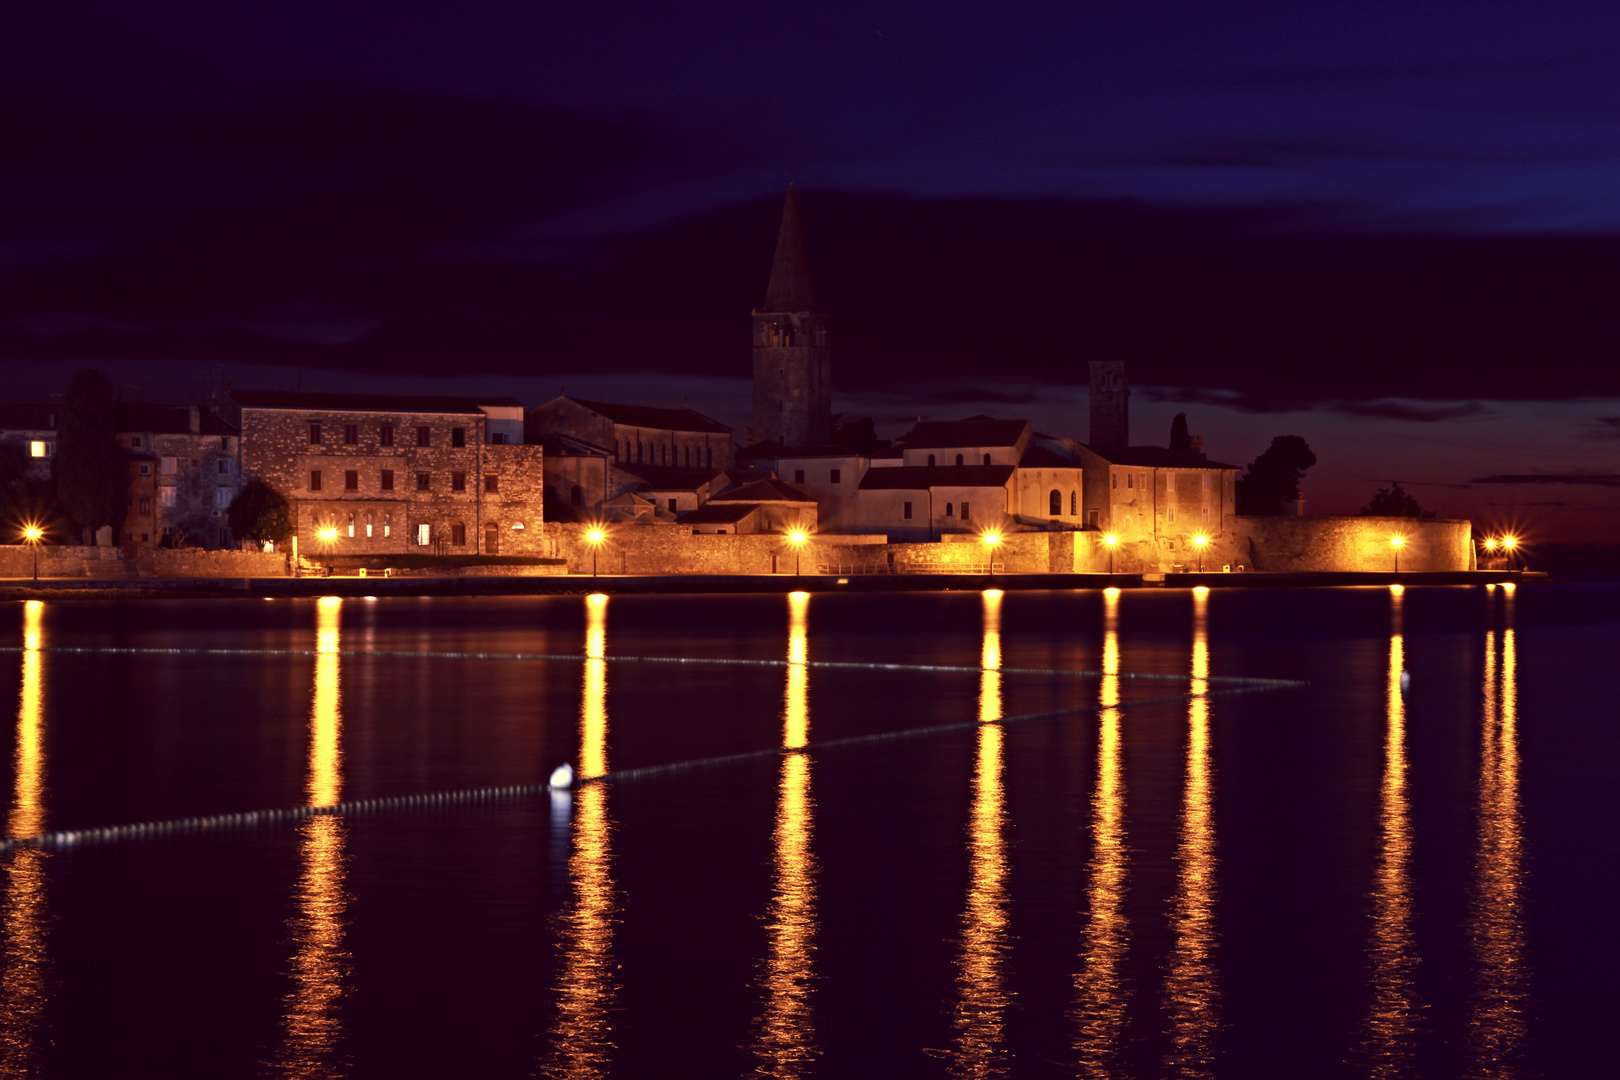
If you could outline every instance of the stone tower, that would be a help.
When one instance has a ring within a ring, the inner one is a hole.
[[[829,317],[818,309],[795,188],[789,185],[764,307],[753,311],[753,428],[759,440],[775,439],[789,447],[829,443],[831,437]]]
[[[1090,420],[1089,445],[1096,450],[1124,448],[1129,446],[1128,426],[1129,392],[1126,363],[1122,361],[1091,361],[1090,366]]]

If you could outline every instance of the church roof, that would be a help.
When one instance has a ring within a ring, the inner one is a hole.
[[[484,406],[497,407],[521,407],[522,403],[514,398],[496,396],[480,398],[465,397],[251,390],[231,390],[230,394],[237,404],[245,408],[311,411],[356,411],[386,413],[461,414],[480,414]]]
[[[961,447],[1014,446],[1029,426],[1029,421],[1018,419],[994,419],[982,416],[960,421],[921,421],[900,441],[904,449],[927,449]]]
[[[724,475],[724,471],[719,469],[687,468],[626,463],[618,463],[615,467],[620,471],[639,478],[648,485],[648,490],[695,492]]]
[[[755,503],[774,502],[792,502],[815,503],[814,498],[796,487],[778,479],[771,478],[753,481],[735,489],[724,492],[711,498],[710,503],[751,502]]]
[[[859,485],[859,490],[925,490],[943,487],[1004,487],[1016,470],[1011,465],[969,466],[912,466],[869,469]]]
[[[1089,444],[1084,444],[1089,451],[1110,464],[1130,467],[1192,469],[1235,470],[1242,467],[1213,461],[1195,453],[1174,451],[1162,447],[1146,446],[1099,448]]]
[[[636,427],[677,431],[730,434],[729,428],[687,407],[676,409],[602,402],[576,398],[570,398],[573,402],[616,423]]]
[[[742,521],[759,510],[760,506],[756,503],[723,503],[717,504],[712,500],[681,518],[684,524],[724,524]]]
[[[808,260],[804,235],[795,188],[790,182],[788,189],[764,307],[764,311],[804,311],[817,309],[816,296]]]

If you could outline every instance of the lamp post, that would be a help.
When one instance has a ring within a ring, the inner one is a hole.
[[[1193,537],[1193,542],[1198,553],[1198,569],[1201,574],[1203,571],[1203,560],[1204,552],[1210,542],[1210,538],[1204,534],[1198,534]]]
[[[39,525],[29,524],[24,526],[22,534],[24,539],[33,549],[33,580],[37,581],[39,577],[38,570],[38,557],[39,547],[44,534],[43,530]]]
[[[1119,542],[1119,539],[1116,534],[1110,533],[1103,536],[1103,543],[1107,546],[1109,553],[1109,572],[1111,575],[1115,572],[1114,561],[1114,552]]]
[[[327,571],[327,577],[331,576],[333,572],[333,566],[330,560],[332,549],[338,538],[338,528],[334,525],[327,525],[320,528],[317,533],[317,537],[321,544],[324,553],[328,556]]]
[[[1397,535],[1391,537],[1389,542],[1394,554],[1394,572],[1399,574],[1399,554],[1405,543],[1405,537]]]
[[[598,526],[588,529],[585,535],[586,540],[592,545],[593,559],[592,577],[596,577],[598,572],[598,557],[600,546],[605,540],[606,534],[603,528]]]
[[[1518,540],[1515,536],[1509,535],[1502,539],[1501,544],[1508,557],[1508,568],[1512,570],[1513,555],[1518,546]]]
[[[787,533],[787,541],[793,548],[795,552],[795,576],[800,576],[802,571],[801,566],[802,549],[809,539],[809,535],[804,528],[796,528]]]
[[[984,532],[981,536],[982,542],[986,545],[988,556],[987,568],[989,576],[993,578],[994,560],[995,554],[1002,541],[1002,535],[997,531],[992,529]]]

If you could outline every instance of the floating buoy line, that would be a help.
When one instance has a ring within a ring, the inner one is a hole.
[[[966,731],[989,725],[1006,725],[1115,709],[1125,711],[1137,707],[1306,686],[1302,680],[1239,680],[1251,684],[1196,694],[1190,692],[1120,702],[1106,706],[1096,703],[984,720],[935,725],[824,740],[789,749],[777,747],[620,770],[580,778],[570,763],[555,768],[547,783],[496,786],[344,801],[326,805],[311,805],[227,813],[81,829],[57,830],[30,837],[11,837],[0,840],[0,852],[21,848],[59,849],[136,839],[168,838],[199,833],[247,829],[322,816],[352,816],[380,812],[517,801],[554,793],[560,794],[590,784],[623,783],[658,776],[776,757],[788,752],[813,754],[835,749]],[[216,650],[55,649],[59,652],[212,652]],[[913,665],[821,665],[862,668],[921,667]],[[978,668],[928,666],[923,670],[958,670],[978,672]],[[311,651],[288,651],[288,655],[315,655]],[[755,663],[751,661],[714,661],[718,663]],[[577,655],[557,659],[581,660]],[[1001,669],[1004,675],[1016,669]]]

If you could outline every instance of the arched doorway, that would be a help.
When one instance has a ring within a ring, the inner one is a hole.
[[[500,528],[496,522],[490,522],[485,525],[484,554],[493,555],[499,554]]]

